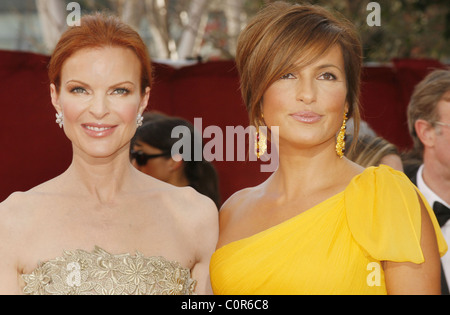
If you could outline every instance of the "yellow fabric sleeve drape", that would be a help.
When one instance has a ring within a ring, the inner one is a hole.
[[[404,174],[385,166],[369,168],[352,180],[345,190],[303,213],[269,229],[247,238],[233,242],[217,250],[212,257],[210,267],[212,285],[215,294],[247,295],[284,294],[387,294],[381,262],[386,261],[423,263],[424,259],[420,245],[421,233],[421,209],[418,196],[424,201],[435,229],[441,256],[447,251],[447,245],[443,237],[438,223],[432,210],[417,189]]]

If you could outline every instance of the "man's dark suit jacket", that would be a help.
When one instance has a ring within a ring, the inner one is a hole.
[[[417,186],[417,173],[421,165],[420,162],[418,165],[417,163],[415,164],[406,165],[404,171],[405,173],[413,183],[413,184]],[[448,286],[445,275],[441,264],[441,291],[442,295],[450,295]],[[430,205],[431,207],[434,205]]]

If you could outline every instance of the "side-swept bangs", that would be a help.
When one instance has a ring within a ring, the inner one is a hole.
[[[362,63],[362,50],[359,38],[352,24],[342,17],[338,18],[323,8],[316,6],[293,5],[282,2],[275,2],[264,9],[253,19],[241,34],[238,43],[236,62],[241,78],[241,92],[249,114],[250,123],[256,126],[262,125],[261,116],[261,104],[264,93],[270,86],[282,76],[297,69],[310,65],[336,45],[340,45],[344,58],[346,81],[348,90],[347,99],[349,106],[349,116],[355,119],[355,134],[357,134],[360,119],[359,110],[359,96],[360,78]]]

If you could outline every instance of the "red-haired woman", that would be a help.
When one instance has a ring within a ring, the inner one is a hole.
[[[73,163],[62,175],[24,193],[14,193],[0,207],[0,294],[204,294],[210,292],[209,273],[209,260],[217,241],[217,208],[212,201],[189,188],[178,188],[155,179],[136,170],[129,161],[130,140],[142,121],[142,114],[148,103],[151,84],[151,64],[145,45],[137,33],[114,17],[98,14],[83,17],[80,27],[69,28],[62,37],[53,53],[49,67],[51,98],[57,113],[57,123],[63,128],[73,147]]]

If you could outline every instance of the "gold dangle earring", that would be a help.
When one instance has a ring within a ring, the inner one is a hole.
[[[267,149],[267,139],[265,135],[260,131],[259,122],[258,124],[256,136],[255,151],[255,152],[258,159],[260,159],[260,157],[266,153]],[[264,116],[265,115],[261,114],[262,116],[261,120],[264,120]]]
[[[256,155],[259,160],[261,156],[264,155],[267,149],[267,139],[265,135],[261,132],[259,126],[258,129],[256,136],[256,145],[255,143]]]
[[[336,151],[337,155],[342,159],[344,157],[345,147],[346,126],[348,119],[348,115],[346,112],[344,115],[344,120],[337,138]]]

